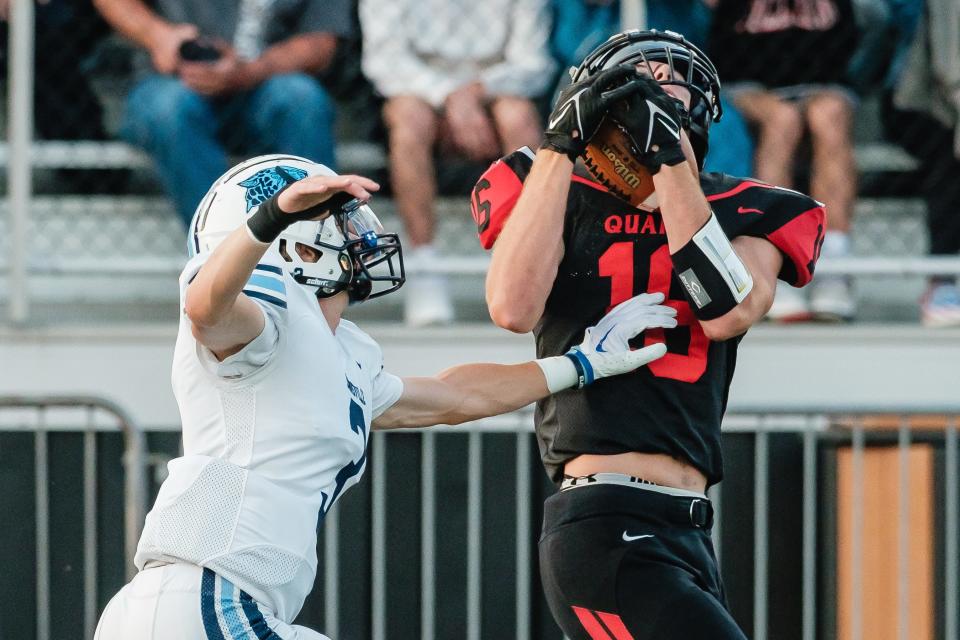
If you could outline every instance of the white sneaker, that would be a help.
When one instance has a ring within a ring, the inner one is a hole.
[[[786,323],[791,322],[801,322],[809,320],[812,316],[805,296],[805,292],[778,280],[776,284],[775,299],[765,318],[773,321]]]
[[[411,327],[423,327],[451,323],[455,317],[446,277],[440,274],[427,274],[413,272],[408,278],[403,288],[405,293],[404,306],[404,319],[406,324]]]
[[[928,288],[921,301],[921,319],[924,326],[938,328],[960,326],[960,288],[955,284],[947,282],[933,284]]]
[[[423,269],[437,261],[436,249],[431,245],[424,245],[412,249],[406,262],[407,279],[402,290],[404,294],[404,320],[407,325],[413,327],[422,327],[453,322],[454,312],[447,279],[443,274],[424,273]]]
[[[810,307],[815,319],[822,321],[842,322],[852,320],[857,310],[850,279],[842,276],[822,276],[819,278],[815,278],[811,284]]]

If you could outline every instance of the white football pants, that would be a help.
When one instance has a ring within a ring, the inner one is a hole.
[[[185,563],[178,563],[142,570],[109,602],[99,622],[94,640],[330,640],[326,636],[302,626],[287,624],[276,619],[272,613],[230,582],[208,569]]]

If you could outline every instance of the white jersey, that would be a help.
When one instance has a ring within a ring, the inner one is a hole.
[[[264,310],[265,330],[240,352],[221,361],[193,338],[189,319],[182,313],[175,352],[172,381],[182,420],[184,455],[169,463],[169,474],[146,521],[134,563],[142,569],[147,561],[184,561],[212,569],[273,610],[278,619],[290,623],[300,609],[315,580],[317,528],[334,502],[362,476],[372,420],[399,399],[403,389],[400,379],[383,371],[381,348],[351,322],[343,320],[332,334],[313,294],[296,283],[280,267],[265,263],[258,265],[243,291]],[[186,288],[208,255],[192,258],[180,278],[181,310]]]

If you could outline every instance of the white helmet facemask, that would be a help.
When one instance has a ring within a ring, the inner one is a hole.
[[[403,284],[404,276],[401,247],[396,234],[387,234],[370,207],[358,200],[352,200],[323,220],[298,221],[286,228],[266,252],[265,258],[289,273],[297,283],[312,290],[319,297],[328,297],[347,290],[353,303],[395,291]],[[293,182],[314,175],[337,175],[327,167],[296,156],[270,155],[251,159],[230,170],[215,183],[199,205],[191,225],[190,255],[213,250],[226,236],[246,222],[259,205]]]

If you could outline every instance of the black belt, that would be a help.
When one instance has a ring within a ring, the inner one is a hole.
[[[703,497],[675,495],[641,483],[610,483],[594,480],[577,486],[564,489],[557,496],[563,495],[579,503],[578,512],[581,516],[592,514],[600,515],[610,513],[632,513],[640,517],[656,514],[662,519],[676,525],[689,526],[700,529],[710,529],[714,521],[714,509],[710,500]],[[580,494],[579,500],[573,496]]]
[[[713,526],[714,516],[714,511],[712,503],[708,500],[699,498],[690,499],[689,508],[686,515],[687,519],[694,527],[702,529],[709,529]]]

